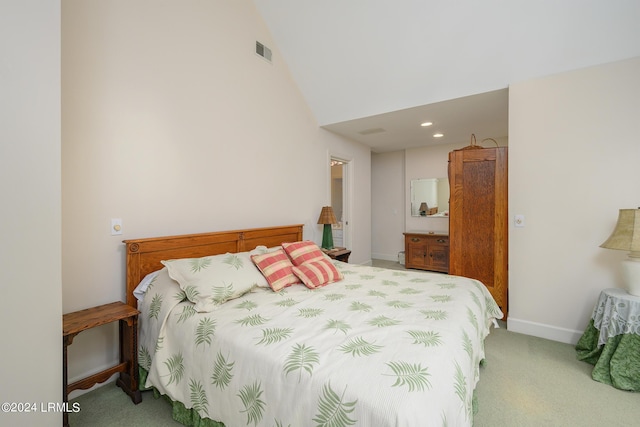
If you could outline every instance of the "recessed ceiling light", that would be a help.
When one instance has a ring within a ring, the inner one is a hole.
[[[434,123],[430,122],[425,122],[421,123],[422,128],[423,127],[427,127],[432,125]]]
[[[440,138],[444,136],[442,133],[436,133],[432,136],[435,138]]]

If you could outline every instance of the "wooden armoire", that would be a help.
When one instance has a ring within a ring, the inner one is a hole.
[[[474,278],[485,284],[506,317],[508,309],[508,188],[507,147],[483,148],[473,145],[464,149],[449,152],[450,209],[449,222],[450,263],[449,274]]]

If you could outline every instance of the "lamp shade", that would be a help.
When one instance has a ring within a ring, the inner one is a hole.
[[[635,296],[640,296],[640,208],[638,209],[623,209],[619,210],[619,216],[616,226],[608,239],[600,246],[604,248],[629,251],[628,257],[621,262],[622,272],[622,277],[626,287],[627,292]]]
[[[428,206],[426,202],[422,202],[419,207],[419,211],[424,212],[426,212],[428,210]]]
[[[617,223],[611,235],[600,247],[609,249],[624,250],[631,252],[630,257],[640,257],[640,208],[638,209],[620,209]]]
[[[317,223],[320,224],[337,224],[338,222],[331,206],[327,206],[323,207],[321,212]]]

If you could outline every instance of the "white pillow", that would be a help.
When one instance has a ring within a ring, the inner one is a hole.
[[[211,312],[218,306],[232,299],[237,298],[257,287],[269,287],[268,282],[251,260],[248,252],[241,253],[229,253],[199,258],[190,258],[161,261],[168,269],[169,276],[177,282],[185,293],[188,299],[195,304],[195,311],[200,312]]]
[[[146,292],[148,287],[157,276],[160,270],[158,270],[153,272],[146,275],[133,291],[133,295],[135,296],[138,301],[142,301]]]

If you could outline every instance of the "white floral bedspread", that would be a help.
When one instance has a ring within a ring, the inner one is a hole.
[[[314,290],[296,284],[276,294],[271,289],[260,289],[228,302],[212,313],[196,313],[191,303],[184,301],[179,286],[161,273],[150,287],[141,305],[139,364],[149,372],[145,387],[153,386],[172,399],[196,410],[203,417],[223,422],[227,426],[409,426],[472,426],[472,394],[479,377],[479,364],[484,356],[483,342],[493,319],[503,315],[484,286],[473,279],[432,273],[396,271],[335,262],[346,278],[342,281]]]

